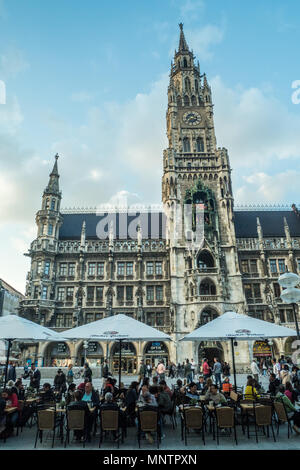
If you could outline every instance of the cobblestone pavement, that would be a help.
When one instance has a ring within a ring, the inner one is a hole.
[[[206,433],[205,438],[206,444],[204,447],[201,439],[201,435],[191,432],[188,436],[188,444],[186,447],[181,439],[181,429],[179,416],[177,414],[177,428],[173,430],[172,425],[167,417],[164,429],[165,437],[160,446],[160,450],[196,450],[200,449],[211,450],[255,450],[296,450],[300,450],[300,436],[293,432],[289,440],[287,436],[287,426],[281,424],[278,437],[274,443],[270,429],[270,437],[260,436],[258,445],[256,444],[255,435],[251,436],[249,440],[242,432],[241,426],[237,426],[238,446],[236,446],[233,437],[220,436],[220,444],[213,440],[212,434]],[[9,437],[6,442],[0,441],[0,449],[3,450],[33,450],[36,430],[35,425],[31,428],[25,427],[19,436]],[[124,443],[120,445],[120,450],[129,450],[138,449],[136,428],[130,427],[126,436]],[[37,449],[51,450],[51,436],[45,436],[41,444],[38,440]],[[94,450],[98,449],[99,441],[99,427],[97,435],[93,437],[91,443],[86,444],[85,450]],[[109,437],[101,446],[101,450],[117,450],[117,445]],[[141,444],[141,449],[148,450],[156,450],[156,445],[143,440]],[[71,441],[67,448],[76,450],[83,449],[82,445]],[[237,382],[238,386],[244,385],[246,381],[246,374],[237,376]],[[132,376],[126,376],[122,378],[125,385],[129,385],[134,380],[138,377]],[[64,446],[59,439],[55,439],[54,450],[63,450]],[[268,383],[268,378],[262,377],[260,380],[264,388],[267,389]],[[96,389],[101,387],[102,379],[96,379],[93,384]],[[169,385],[177,381],[175,379],[166,379]],[[54,380],[44,379],[42,383],[49,381],[51,384]],[[77,380],[74,382],[78,383],[81,381]]]

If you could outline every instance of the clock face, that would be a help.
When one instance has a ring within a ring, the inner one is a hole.
[[[196,112],[186,112],[183,116],[183,121],[188,124],[194,126],[199,124],[201,120],[201,116]]]

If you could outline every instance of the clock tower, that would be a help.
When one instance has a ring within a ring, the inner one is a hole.
[[[194,358],[196,362],[209,352],[206,344],[179,343],[181,336],[230,309],[241,313],[245,310],[245,302],[236,246],[233,210],[234,203],[231,184],[231,172],[227,150],[223,148],[217,148],[213,115],[212,93],[206,75],[201,73],[199,62],[195,63],[195,58],[186,41],[181,23],[178,49],[171,64],[170,79],[168,90],[167,128],[168,148],[164,151],[163,162],[162,199],[168,216],[167,237],[169,241],[172,310],[174,314],[177,346],[177,361]],[[212,354],[226,360],[228,355],[227,344],[217,343]],[[201,240],[195,236],[198,221],[203,224]],[[184,213],[189,206],[190,221],[186,220]],[[190,237],[191,244],[187,239],[188,232]]]

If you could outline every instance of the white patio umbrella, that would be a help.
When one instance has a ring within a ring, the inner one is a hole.
[[[221,341],[230,340],[232,348],[232,358],[234,374],[234,383],[236,389],[236,374],[234,354],[234,341],[247,341],[253,339],[264,339],[297,336],[297,332],[289,328],[284,327],[268,322],[254,318],[244,314],[239,314],[231,311],[229,312],[225,312],[224,314],[202,326],[180,339],[180,341],[212,341],[219,340]]]
[[[40,325],[36,323],[16,315],[8,315],[0,317],[0,339],[8,341],[8,345],[6,361],[5,375],[4,386],[5,386],[7,378],[7,374],[10,350],[11,348],[11,343],[16,340],[32,340],[41,342],[42,341],[62,341],[62,335],[55,332],[50,329]]]
[[[100,340],[108,342],[113,341],[119,341],[120,350],[119,353],[119,385],[121,381],[121,345],[122,341],[167,341],[171,340],[170,336],[154,328],[123,314],[116,315],[92,322],[63,332],[64,338],[71,339]]]

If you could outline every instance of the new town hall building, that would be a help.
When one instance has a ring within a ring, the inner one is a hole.
[[[166,120],[168,141],[168,147],[163,154],[162,201],[169,215],[167,228],[163,212],[128,216],[125,237],[120,235],[123,213],[100,214],[86,210],[62,211],[57,156],[48,184],[43,194],[41,208],[36,214],[37,236],[26,255],[31,257],[31,269],[27,276],[26,297],[21,303],[20,315],[59,331],[119,313],[125,314],[164,331],[175,340],[169,343],[127,343],[123,351],[123,370],[132,373],[137,369],[141,358],[145,358],[155,364],[160,359],[177,363],[192,358],[197,362],[205,355],[211,359],[215,355],[230,362],[229,344],[217,342],[196,344],[179,342],[180,338],[197,327],[230,310],[294,328],[292,307],[281,302],[278,278],[285,270],[300,272],[300,218],[296,207],[283,209],[234,209],[230,162],[226,148],[217,147],[214,125],[212,93],[205,74],[201,75],[200,68],[188,46],[181,25],[179,46],[171,66]],[[25,349],[24,358],[37,359],[40,365],[62,365],[68,362],[81,365],[85,355],[90,363],[94,364],[108,357],[113,371],[118,368],[118,345],[91,341],[85,349],[82,341],[57,344],[51,343]],[[248,366],[253,353],[256,357],[291,353],[291,338],[269,342],[240,342],[235,355],[238,368]],[[191,228],[193,234],[198,205],[203,208],[204,240],[187,244],[185,231],[175,237],[177,219],[176,210],[187,204],[192,209]],[[129,236],[128,221],[135,226],[134,236]],[[105,237],[99,236],[99,226],[105,233]]]

